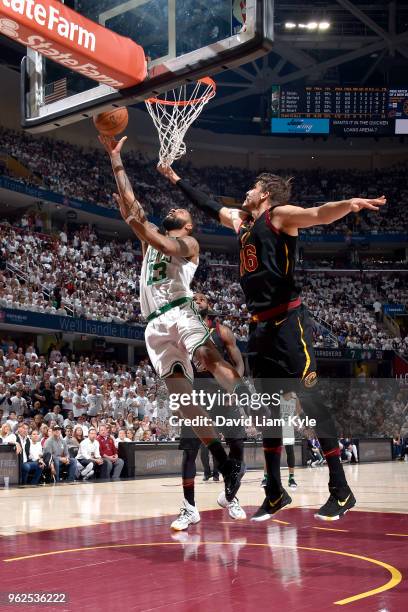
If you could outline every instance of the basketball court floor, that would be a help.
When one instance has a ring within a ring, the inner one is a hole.
[[[406,609],[408,588],[405,579],[408,567],[408,464],[400,462],[346,466],[346,471],[358,501],[358,507],[337,522],[318,522],[313,518],[314,511],[327,497],[327,469],[297,469],[298,489],[292,493],[293,504],[276,515],[276,519],[262,523],[231,520],[227,511],[217,507],[216,499],[223,483],[203,483],[201,473],[197,478],[197,499],[202,521],[185,532],[171,532],[168,526],[180,507],[182,489],[178,477],[142,479],[131,481],[6,489],[0,493],[0,557],[2,584],[7,586],[7,593],[2,589],[2,607],[7,610],[8,593],[61,593],[61,603],[49,603],[46,610],[96,610],[120,608],[141,611],[175,611],[220,610],[227,612],[280,609],[289,611],[344,608],[354,611],[392,612]],[[263,499],[259,470],[245,474],[239,497],[249,517]]]

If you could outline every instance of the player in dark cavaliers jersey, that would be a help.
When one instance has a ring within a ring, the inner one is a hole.
[[[251,319],[248,348],[251,370],[258,390],[275,392],[273,379],[285,380],[285,392],[296,391],[304,413],[318,422],[315,428],[329,469],[329,498],[314,516],[324,520],[336,520],[355,505],[356,501],[347,483],[341,461],[334,423],[324,399],[318,390],[315,358],[312,339],[312,328],[308,312],[301,302],[300,293],[294,282],[295,252],[299,229],[328,224],[363,209],[377,211],[387,202],[384,196],[375,199],[353,198],[306,209],[288,204],[291,194],[291,182],[271,173],[262,173],[247,194],[241,209],[231,209],[213,200],[180,178],[170,167],[159,167],[159,171],[181,190],[195,206],[225,226],[235,230],[239,237],[241,284]],[[268,476],[264,502],[252,518],[257,521],[267,519],[292,501],[282,486],[280,472],[281,434],[263,432],[263,443]]]
[[[196,460],[199,450],[203,448],[201,441],[195,434],[192,428],[182,425],[180,438],[179,449],[183,450],[182,471],[182,479],[184,498],[179,517],[172,522],[171,528],[176,531],[186,530],[190,524],[195,524],[201,520],[195,501],[195,490]],[[209,303],[207,297],[201,293],[195,293],[194,301],[203,320],[210,330],[210,337],[221,355],[234,367],[242,378],[244,372],[244,364],[233,333],[228,327],[214,321],[214,316],[209,315]],[[229,448],[229,456],[239,461],[243,466],[245,430],[243,426],[219,428]],[[197,391],[201,389],[208,393],[217,393],[220,389],[215,380],[208,371],[201,369],[199,364],[193,362],[194,374],[194,387]],[[230,517],[234,519],[246,519],[246,513],[240,506],[236,496],[230,503],[226,500],[225,495],[222,491],[218,497],[217,502],[221,507],[228,508]],[[207,416],[212,417],[220,415],[236,418],[241,416],[239,409],[230,409],[227,415],[221,407],[213,407]]]

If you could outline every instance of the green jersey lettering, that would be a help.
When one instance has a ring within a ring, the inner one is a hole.
[[[171,262],[171,256],[166,256],[155,249],[151,248],[149,252],[147,266],[147,286],[161,282],[167,278],[167,264]]]

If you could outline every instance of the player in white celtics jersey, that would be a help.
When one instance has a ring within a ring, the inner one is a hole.
[[[289,418],[297,415],[300,411],[300,404],[295,392],[289,392],[282,395],[280,401],[280,415],[285,423],[282,429],[282,442],[285,448],[289,473],[288,486],[293,489],[297,489],[297,484],[294,477],[295,465],[295,456],[294,452],[295,438],[295,428],[290,424],[288,424]]]
[[[289,418],[298,415],[301,409],[299,400],[294,392],[288,392],[280,396],[280,418],[284,420],[284,425],[282,427],[282,443],[285,448],[289,473],[288,482],[289,488],[294,489],[298,488],[295,479],[295,455],[294,451],[295,439],[295,428],[289,423]],[[267,480],[266,467],[261,486],[266,487],[267,483]]]
[[[158,375],[165,380],[170,394],[191,394],[193,377],[192,360],[201,368],[209,371],[227,392],[239,395],[248,391],[237,371],[225,361],[211,340],[209,330],[203,321],[193,301],[193,295],[190,286],[199,262],[199,244],[193,236],[193,220],[188,210],[177,208],[170,210],[162,222],[165,233],[160,233],[157,228],[148,222],[141,204],[137,201],[121,160],[121,152],[126,136],[119,141],[100,135],[99,139],[109,154],[119,193],[114,195],[124,219],[141,241],[144,257],[141,274],[140,289],[141,312],[147,323],[145,339],[150,360]],[[232,502],[238,490],[243,471],[241,463],[235,459],[228,458],[206,411],[199,406],[191,404],[187,406],[180,406],[179,411],[184,418],[201,417],[200,425],[193,428],[196,434],[208,447],[220,466],[220,470],[224,477],[226,500]]]
[[[198,265],[198,251],[194,243],[195,239],[191,238],[192,248],[197,254],[190,258],[164,252],[150,245],[147,247],[143,262],[140,281],[141,314],[148,323],[145,334],[146,343],[151,361],[158,375],[162,378],[170,377],[177,365],[189,380],[193,381],[193,372],[191,360],[198,348],[206,343],[209,337],[209,331],[199,315],[192,299],[193,295],[190,286]],[[188,212],[180,209],[172,209],[163,221],[163,225],[170,235],[180,231],[176,226],[187,221],[187,226],[193,225]]]

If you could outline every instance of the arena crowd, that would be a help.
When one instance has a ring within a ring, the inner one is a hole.
[[[91,226],[81,226],[70,233],[65,227],[48,235],[37,231],[35,215],[26,214],[11,225],[7,219],[0,220],[0,306],[65,316],[69,315],[98,321],[133,324],[142,324],[139,297],[139,279],[142,257],[138,243],[102,239]],[[303,289],[303,300],[321,326],[315,330],[315,346],[336,346],[348,348],[395,350],[404,355],[408,354],[408,337],[394,337],[385,327],[376,310],[386,304],[407,304],[404,276],[390,273],[367,273],[359,275],[335,275],[303,270],[298,273],[298,280]],[[248,314],[239,283],[237,260],[234,254],[214,254],[203,252],[200,259],[200,265],[193,286],[194,290],[203,292],[209,297],[214,311],[222,322],[233,330],[238,340],[245,342],[248,336]]]
[[[306,207],[327,201],[339,200],[357,196],[370,197],[387,194],[388,205],[376,215],[369,214],[351,215],[329,226],[320,226],[304,231],[310,234],[347,233],[357,232],[361,234],[393,234],[406,233],[406,227],[403,221],[408,193],[406,182],[407,164],[399,164],[389,168],[364,171],[351,168],[346,170],[327,170],[323,169],[299,170],[288,168],[277,173],[293,178],[293,202]],[[40,187],[68,197],[110,208],[117,207],[111,194],[116,190],[108,158],[102,149],[83,148],[61,141],[33,136],[21,131],[14,131],[0,127],[0,138],[3,150],[30,171],[27,176],[17,178],[22,182]],[[167,182],[156,171],[156,162],[136,151],[127,151],[123,157],[130,179],[137,188],[137,195],[149,215],[160,216],[175,205],[190,208],[189,204],[178,190],[170,188]],[[230,166],[226,167],[217,166],[194,168],[190,163],[179,163],[178,170],[182,176],[215,197],[226,196],[242,202],[245,194],[256,178],[256,173],[242,168]],[[194,210],[194,218],[197,224],[210,222]],[[6,166],[0,169],[0,173],[16,177]]]
[[[169,419],[171,414],[165,385],[158,379],[146,358],[133,367],[113,362],[103,362],[92,357],[75,357],[66,346],[51,344],[46,353],[40,353],[33,343],[28,344],[4,335],[0,340],[0,443],[13,445],[23,456],[23,476],[39,482],[43,471],[52,466],[51,476],[57,481],[64,475],[67,481],[85,480],[98,476],[102,478],[119,478],[124,467],[123,461],[118,455],[118,443],[123,442],[163,442],[177,440],[179,429],[171,425]],[[402,390],[397,394],[388,386],[376,380],[370,387],[362,386],[358,378],[355,385],[345,380],[343,385],[329,385],[329,396],[334,414],[343,438],[355,436],[393,436],[408,440],[408,394]],[[253,427],[247,427],[247,439],[259,439],[260,435]]]
[[[46,354],[41,354],[33,344],[26,345],[3,336],[0,340],[0,443],[16,445],[17,451],[24,453],[23,463],[35,463],[41,460],[48,466],[47,454],[53,457],[53,466],[61,464],[54,475],[57,481],[67,458],[67,479],[71,481],[81,478],[89,479],[97,473],[103,478],[119,478],[123,467],[123,460],[119,458],[117,450],[119,442],[174,441],[177,431],[169,425],[170,412],[164,384],[157,378],[147,360],[142,360],[133,368],[115,363],[105,363],[87,358],[76,359],[65,346],[51,345]],[[37,445],[30,460],[30,441]],[[88,444],[96,439],[98,443],[97,451]],[[91,459],[93,469],[88,468]],[[26,439],[29,444],[25,450]]]

